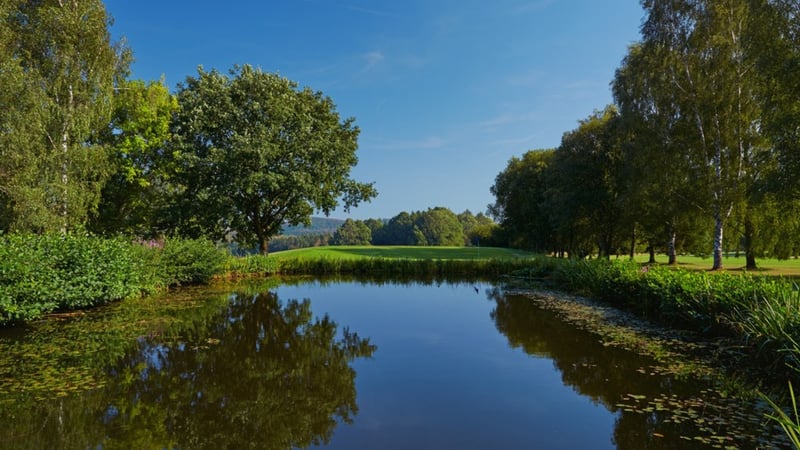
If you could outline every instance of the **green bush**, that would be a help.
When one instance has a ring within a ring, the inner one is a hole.
[[[4,235],[0,239],[0,323],[32,319],[52,311],[87,307],[138,295],[147,290],[148,283],[141,262],[131,244],[121,239],[100,239],[78,234],[18,235]]]
[[[44,235],[12,234],[0,236],[0,324],[34,319],[50,312],[83,308],[154,292],[168,286],[206,282],[217,274],[228,253],[217,248],[211,241],[172,239],[162,243],[132,243],[122,238],[108,239],[79,234],[48,234]]]
[[[157,277],[162,285],[171,286],[206,283],[219,273],[228,258],[228,252],[217,247],[212,241],[205,239],[184,239],[174,238],[163,241],[163,247],[154,249],[149,265],[158,269]]]

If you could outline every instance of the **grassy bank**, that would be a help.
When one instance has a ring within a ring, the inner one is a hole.
[[[268,256],[256,255],[229,258],[223,266],[223,275],[231,278],[253,276],[312,274],[318,275],[339,274],[399,276],[441,276],[448,275],[471,276],[498,276],[527,267],[531,263],[532,254],[511,249],[466,247],[363,246],[330,246],[293,250],[275,253]]]
[[[709,336],[731,338],[735,344],[730,347],[731,351],[754,361],[779,378],[796,378],[800,365],[800,351],[797,344],[800,340],[800,292],[796,283],[786,278],[739,272],[712,272],[660,266],[645,266],[635,261],[619,260],[614,261],[596,260],[589,261],[563,260],[541,257],[524,270],[516,272],[516,280],[525,284],[553,287],[578,293],[665,324],[699,331]]]

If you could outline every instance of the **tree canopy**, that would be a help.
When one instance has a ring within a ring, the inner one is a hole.
[[[228,75],[199,68],[197,77],[188,77],[177,91],[179,108],[172,125],[173,139],[169,147],[175,170],[172,179],[173,201],[166,226],[182,234],[211,236],[220,239],[231,232],[239,242],[258,244],[261,253],[267,253],[269,238],[278,233],[283,225],[309,224],[312,212],[321,211],[327,215],[342,203],[345,210],[375,196],[376,192],[372,183],[359,183],[348,177],[350,170],[357,162],[356,154],[358,130],[352,118],[341,120],[330,98],[308,88],[298,90],[296,83],[285,78],[246,65],[233,68]]]

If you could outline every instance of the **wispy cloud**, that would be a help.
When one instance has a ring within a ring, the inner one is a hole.
[[[365,63],[363,70],[367,71],[371,70],[383,62],[386,58],[383,52],[376,50],[377,51],[372,51],[362,55],[362,58]]]
[[[438,149],[444,147],[447,143],[447,141],[437,136],[430,137],[424,138],[417,140],[404,140],[388,141],[372,144],[365,144],[361,147],[382,151],[402,151],[425,150]]]
[[[514,146],[533,142],[539,137],[535,135],[530,135],[523,137],[517,138],[513,138],[498,140],[491,143],[490,145],[495,146]]]

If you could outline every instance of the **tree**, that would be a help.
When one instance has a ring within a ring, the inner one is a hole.
[[[554,229],[567,251],[574,255],[585,256],[597,247],[600,256],[608,257],[617,249],[623,235],[628,236],[622,213],[625,208],[623,167],[624,161],[619,135],[619,116],[615,107],[609,105],[605,110],[596,112],[582,121],[577,129],[564,134],[561,144],[554,154],[546,182],[548,189],[544,203]]]
[[[775,151],[778,165],[772,184],[772,190],[780,192],[782,196],[800,197],[800,186],[796,181],[800,176],[800,79],[797,75],[800,70],[800,2],[796,0],[752,0],[750,50],[754,57],[760,78],[758,96],[762,105],[763,119],[762,127],[764,132],[770,139]]]
[[[749,188],[759,176],[759,167],[767,147],[759,131],[761,112],[757,99],[756,73],[753,53],[748,51],[750,4],[749,0],[643,0],[647,18],[642,27],[643,43],[659,51],[665,64],[657,68],[667,74],[669,87],[676,93],[675,104],[680,115],[693,126],[693,138],[688,144],[685,155],[698,170],[706,197],[706,204],[714,220],[713,255],[713,269],[722,269],[723,235],[725,223],[736,207],[747,208]]]
[[[127,72],[128,52],[111,43],[108,27],[110,21],[101,0],[44,0],[32,2],[18,2],[4,19],[4,34],[12,36],[10,48],[11,60],[4,59],[4,64],[12,65],[9,77],[16,77],[21,71],[27,80],[19,94],[30,95],[19,100],[24,107],[15,109],[27,115],[26,105],[33,103],[38,114],[28,127],[7,127],[6,132],[17,134],[16,143],[27,140],[29,144],[12,147],[10,152],[24,152],[25,158],[16,158],[20,175],[12,189],[5,189],[18,218],[25,218],[28,222],[18,222],[17,228],[39,231],[54,229],[66,230],[82,225],[99,202],[100,190],[109,174],[106,150],[95,141],[96,133],[109,121],[114,83]]]
[[[700,177],[685,151],[691,140],[693,126],[680,112],[676,99],[677,93],[671,84],[665,64],[664,50],[650,43],[632,45],[621,66],[616,72],[613,84],[614,97],[620,109],[621,125],[629,131],[623,150],[629,173],[627,177],[629,202],[626,209],[642,227],[642,233],[648,241],[652,263],[656,246],[666,246],[670,266],[677,263],[678,235],[685,236],[692,232],[694,225],[691,219],[703,213],[703,200],[696,195],[703,190],[696,182]]]
[[[372,233],[369,227],[364,222],[359,220],[347,219],[341,227],[335,232],[331,241],[331,245],[370,245],[372,238]]]
[[[157,205],[164,200],[158,196],[165,182],[166,173],[164,149],[170,139],[169,128],[172,115],[177,109],[177,100],[169,92],[163,81],[145,83],[139,79],[120,83],[113,100],[114,108],[111,122],[101,135],[101,140],[109,146],[113,173],[104,187],[97,215],[93,218],[92,227],[95,231],[115,233],[120,232],[139,235],[151,233]]]
[[[349,172],[357,162],[356,154],[358,130],[352,118],[341,120],[331,99],[308,88],[298,90],[296,82],[246,65],[234,67],[227,76],[215,70],[208,72],[199,67],[197,77],[188,77],[178,89],[179,110],[173,123],[174,142],[171,149],[176,167],[172,188],[176,197],[169,214],[169,227],[181,233],[191,235],[203,234],[218,238],[234,231],[239,242],[257,244],[262,253],[267,254],[269,238],[278,233],[284,224],[308,224],[315,209],[327,215],[342,203],[345,210],[375,196],[376,192],[372,183],[359,183],[349,178]]]
[[[476,218],[471,211],[468,209],[461,213],[457,216],[460,223],[462,227],[462,233],[463,231],[465,245],[470,245],[473,243],[470,237],[472,230],[476,227],[478,223]]]
[[[12,1],[4,0],[0,2],[0,15],[4,20],[0,28],[0,108],[0,231],[6,231],[27,228],[27,223],[40,223],[37,211],[29,206],[38,204],[31,197],[36,197],[35,171],[32,162],[36,161],[35,137],[41,128],[39,106],[41,101],[37,97],[41,92],[26,74],[14,49],[16,37],[6,19],[12,15]]]
[[[423,212],[417,213],[414,222],[414,230],[417,237],[416,245],[443,246],[464,246],[464,240],[463,229],[456,215],[449,209],[442,207],[436,207]]]
[[[495,197],[495,202],[488,206],[488,213],[497,220],[508,234],[512,246],[540,251],[548,251],[555,246],[550,218],[544,207],[545,194],[547,190],[546,172],[553,158],[555,150],[534,150],[526,152],[521,158],[513,157],[503,171],[497,175],[490,191]]]
[[[403,211],[399,213],[394,217],[390,219],[388,223],[377,233],[373,233],[373,244],[378,245],[417,245],[416,237],[414,233],[414,220],[408,212]]]

